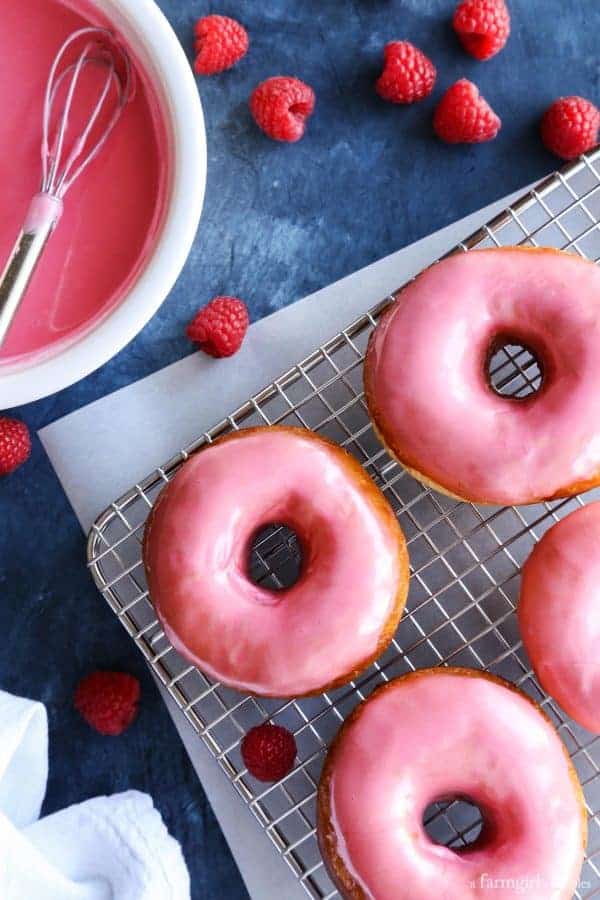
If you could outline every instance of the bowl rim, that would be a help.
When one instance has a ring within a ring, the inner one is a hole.
[[[173,182],[162,228],[155,247],[137,279],[122,301],[87,332],[60,351],[20,369],[9,365],[5,374],[0,366],[0,409],[8,409],[47,397],[79,381],[103,365],[123,349],[142,329],[158,310],[175,284],[189,255],[198,227],[204,201],[207,166],[206,135],[201,100],[189,61],[171,25],[154,0],[108,0],[108,5],[114,7],[127,27],[133,31],[146,52],[150,51],[159,77],[173,134]]]

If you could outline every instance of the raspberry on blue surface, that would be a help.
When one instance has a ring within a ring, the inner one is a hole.
[[[28,427],[24,422],[8,417],[0,417],[0,477],[10,474],[27,461],[31,453],[31,441]]]
[[[384,69],[376,84],[376,91],[383,99],[393,103],[408,104],[419,101],[430,95],[436,82],[436,69],[432,62],[423,52],[408,41],[392,41],[385,46],[384,53]]]
[[[311,87],[297,78],[288,76],[274,76],[258,85],[250,99],[250,110],[257,124],[265,134],[275,140],[292,143],[301,139],[305,132],[307,119],[312,115],[315,105],[315,94]]]
[[[137,678],[126,673],[106,671],[96,671],[83,678],[78,684],[74,698],[74,706],[91,728],[106,736],[117,736],[124,732],[133,722],[137,714],[140,695],[140,684]]]
[[[434,116],[434,129],[439,138],[448,143],[481,143],[494,139],[501,128],[501,120],[480,93],[476,85],[466,79],[461,79],[449,88],[436,109]]]
[[[596,146],[600,128],[600,111],[591,101],[579,96],[561,97],[551,105],[543,116],[541,127],[542,139],[546,148],[559,157],[566,160],[574,159]]]
[[[481,61],[487,60],[498,54],[505,46],[510,35],[511,25],[510,13],[504,0],[461,0],[456,9],[453,19],[453,26],[465,50],[472,56]]]
[[[210,15],[199,19],[195,26],[195,41],[196,57],[194,68],[197,73],[203,75],[211,75],[230,69],[246,55],[249,45],[249,38],[246,29],[237,21],[229,17],[218,15]]]

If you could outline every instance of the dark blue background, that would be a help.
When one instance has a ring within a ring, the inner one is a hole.
[[[548,172],[557,162],[542,149],[537,134],[538,117],[556,96],[577,92],[600,101],[598,45],[600,6],[597,0],[512,0],[513,34],[503,54],[481,65],[463,53],[449,25],[454,0],[264,0],[161,0],[160,4],[190,53],[194,20],[214,11],[238,17],[250,29],[251,51],[235,70],[199,83],[207,121],[209,160],[206,206],[194,251],[175,290],[157,315],[135,341],[104,368],[69,390],[17,411],[33,430],[190,352],[182,330],[193,312],[218,292],[238,294],[248,301],[255,320]],[[51,761],[46,813],[96,794],[134,787],[151,792],[173,833],[180,839],[192,874],[194,900],[234,900],[248,896],[168,716],[137,652],[94,588],[86,571],[83,535],[37,440],[30,463],[0,483],[0,687],[44,701],[50,718]],[[71,707],[72,690],[81,675],[96,667],[124,669],[137,673],[144,685],[140,718],[125,736],[117,739],[101,738],[85,726]],[[313,85],[319,102],[305,139],[294,147],[272,143],[255,129],[247,109],[247,97],[259,81],[273,74],[295,74]],[[462,75],[473,79],[505,122],[498,140],[480,147],[448,147],[432,138],[430,123],[434,104],[446,87]],[[410,39],[431,55],[439,71],[434,97],[412,108],[398,108],[379,101],[372,88],[383,46],[389,39]]]

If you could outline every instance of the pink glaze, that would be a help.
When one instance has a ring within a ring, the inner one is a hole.
[[[574,483],[600,478],[600,268],[571,254],[514,250],[476,251],[453,256],[429,269],[399,294],[397,303],[384,318],[372,337],[367,361],[366,382],[370,411],[387,445],[403,463],[462,499],[501,504],[516,504],[570,493]],[[498,396],[486,382],[486,356],[495,340],[503,336],[531,347],[542,361],[545,375],[542,390],[522,401]]]
[[[369,900],[413,900],[526,897],[532,900],[571,900],[583,859],[585,820],[563,745],[549,722],[525,697],[489,679],[465,675],[463,670],[426,670],[396,681],[370,698],[355,721],[348,726],[336,748],[329,791],[338,854]],[[431,841],[422,824],[424,810],[434,801],[458,796],[469,798],[483,811],[484,827],[476,842],[459,853]]]
[[[353,670],[377,651],[383,628],[393,614],[402,585],[405,558],[401,532],[382,498],[379,508],[365,492],[366,482],[358,483],[329,444],[296,430],[267,428],[247,432],[202,451],[188,461],[160,497],[146,532],[144,556],[151,598],[169,639],[183,655],[213,678],[240,690],[268,696],[291,696],[316,691]],[[303,570],[300,579],[289,589],[277,592],[258,587],[247,575],[249,545],[257,530],[270,523],[285,523],[297,533],[303,549]]]
[[[522,638],[541,685],[581,725],[593,732],[600,732],[600,503],[594,503],[572,513],[549,530],[532,552],[523,569],[521,592],[518,615]]]
[[[169,141],[149,79],[136,63],[136,93],[102,152],[67,195],[62,216],[0,355],[0,363],[23,363],[56,350],[78,338],[115,307],[136,280],[155,243],[163,218],[169,186]],[[2,0],[1,30],[3,39],[0,67],[0,167],[3,194],[0,209],[0,270],[8,258],[33,198],[39,189],[41,174],[40,151],[44,92],[52,60],[68,34],[89,24],[110,25],[88,0]],[[93,79],[81,79],[92,91],[98,89]],[[83,92],[77,91],[83,108],[90,104]]]

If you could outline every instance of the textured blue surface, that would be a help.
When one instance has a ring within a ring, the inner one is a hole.
[[[483,65],[463,54],[449,26],[454,0],[222,0],[161,0],[161,5],[189,51],[193,20],[211,11],[236,16],[250,28],[251,53],[234,71],[200,83],[208,129],[209,169],[207,199],[200,232],[182,278],[159,313],[134,342],[105,367],[69,390],[18,411],[33,430],[190,352],[182,328],[196,307],[218,292],[236,293],[247,299],[255,320],[548,172],[556,164],[537,140],[537,122],[545,106],[558,95],[578,92],[600,101],[598,47],[600,8],[597,0],[512,0],[513,34],[504,53]],[[215,820],[156,691],[136,651],[95,590],[84,567],[84,538],[38,442],[29,465],[0,484],[0,687],[46,702],[51,728],[51,771],[46,812],[93,795],[133,787],[149,791],[182,844],[192,875],[194,900],[236,900],[247,896]],[[70,706],[73,688],[80,676],[96,666],[136,671],[144,683],[143,705],[136,725],[120,739],[100,738],[83,725]],[[295,147],[268,142],[251,124],[246,101],[255,83],[271,74],[298,74],[315,88],[319,103],[306,138]],[[474,79],[505,122],[497,141],[477,148],[446,147],[431,137],[431,113],[444,87],[463,75]],[[408,110],[381,103],[371,89],[385,41],[408,37],[433,57],[440,76],[434,97]]]

